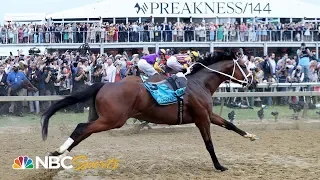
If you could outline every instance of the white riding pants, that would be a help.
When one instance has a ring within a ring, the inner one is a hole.
[[[150,64],[145,60],[144,59],[140,59],[137,65],[138,65],[138,68],[142,71],[148,76],[152,76],[157,73],[158,73],[151,64]]]
[[[167,63],[166,61],[167,66],[175,71],[180,72],[183,70],[184,66],[178,62],[177,58],[173,56],[171,56],[168,60],[167,58]]]

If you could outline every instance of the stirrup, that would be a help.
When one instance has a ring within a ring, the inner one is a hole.
[[[175,75],[178,77],[182,77],[186,79],[188,79],[184,76],[186,75],[181,72],[179,72]]]
[[[191,73],[191,68],[190,67],[186,68],[187,72],[183,74],[186,75],[187,75]]]

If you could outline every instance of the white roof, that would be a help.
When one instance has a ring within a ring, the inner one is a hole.
[[[286,18],[301,18],[305,17],[310,18],[320,18],[320,13],[319,13],[320,6],[303,2],[296,0],[237,0],[218,1],[210,0],[168,0],[164,1],[144,0],[115,0],[117,1],[107,0],[102,2],[89,5],[46,15],[46,18],[60,19],[65,18],[97,18],[100,16],[103,18],[143,17],[187,17],[204,18],[227,17],[234,17],[238,18],[243,17],[266,17],[275,18],[279,17]]]
[[[5,14],[4,17],[4,21],[11,21],[15,22],[20,21],[24,22],[31,21],[41,21],[45,19],[45,15],[47,14],[44,13],[16,13],[12,14]]]

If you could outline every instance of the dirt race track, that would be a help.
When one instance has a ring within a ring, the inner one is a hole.
[[[299,121],[293,123],[259,124],[250,122],[239,126],[243,129],[259,136],[259,140],[253,142],[243,138],[235,133],[212,125],[211,131],[213,140],[218,158],[223,165],[230,169],[225,172],[219,172],[214,169],[209,154],[206,150],[199,131],[195,127],[173,128],[164,128],[158,125],[153,130],[143,130],[136,134],[126,128],[95,134],[84,141],[71,152],[71,156],[84,154],[91,160],[105,160],[113,157],[120,160],[119,168],[113,171],[104,169],[79,171],[71,170],[47,170],[43,169],[17,170],[12,170],[13,159],[20,155],[27,155],[32,158],[36,156],[44,156],[46,152],[51,151],[59,147],[71,133],[74,127],[60,126],[49,126],[49,134],[47,142],[42,142],[39,127],[9,127],[0,129],[0,141],[1,163],[0,176],[1,180],[65,179],[84,179],[88,180],[103,179],[175,179],[217,179],[221,180],[228,179],[246,180],[255,179],[278,180],[287,179],[320,179],[320,122],[313,122],[303,123]]]

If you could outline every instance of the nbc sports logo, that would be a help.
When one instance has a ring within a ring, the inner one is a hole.
[[[70,169],[74,167],[71,165],[67,166],[65,163],[65,160],[70,159],[68,160],[72,160],[72,157],[68,156],[64,157],[60,159],[59,157],[55,156],[45,156],[44,160],[43,161],[40,157],[36,156],[35,162],[30,158],[27,156],[20,156],[15,159],[14,158],[14,162],[12,166],[13,169],[39,169],[40,167],[41,166],[46,169],[58,169],[61,167],[65,169]]]
[[[14,160],[14,164],[12,165],[13,169],[33,169],[34,167],[33,160],[27,156],[20,156],[15,159]]]
[[[74,156],[76,157],[66,156],[61,158],[61,159],[57,156],[46,156],[43,158],[38,157],[37,155],[34,162],[32,159],[27,156],[19,156],[15,159],[14,160],[12,167],[14,169],[40,169],[41,165],[44,169],[58,169],[61,167],[64,169],[70,169],[74,168],[76,170],[95,169],[99,168],[108,169],[113,169],[111,170],[117,169],[119,164],[119,160],[114,158],[106,160],[106,161],[101,160],[93,161],[89,161],[85,155]],[[66,162],[67,160],[71,161],[67,164]]]

